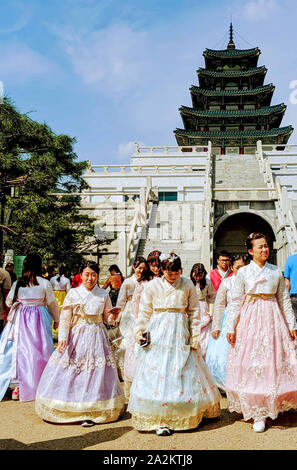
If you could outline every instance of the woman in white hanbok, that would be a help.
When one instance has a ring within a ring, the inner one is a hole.
[[[214,307],[214,311],[212,325],[212,333],[209,340],[206,353],[205,361],[214,379],[216,384],[221,391],[225,391],[226,373],[226,366],[227,354],[229,347],[226,334],[227,327],[228,307],[230,305],[231,299],[232,289],[238,270],[244,266],[245,266],[245,258],[241,255],[236,255],[231,260],[231,268],[233,272],[233,275],[222,280],[217,292]]]
[[[195,285],[199,302],[200,316],[200,329],[199,342],[203,357],[205,358],[206,351],[211,333],[212,325],[212,320],[214,303],[216,298],[216,291],[213,286],[211,281],[207,277],[207,271],[202,263],[197,263],[193,265],[191,270],[190,277],[194,285]]]
[[[267,417],[275,419],[280,412],[297,408],[297,357],[296,350],[297,326],[290,299],[281,270],[276,266],[267,262],[269,254],[269,249],[266,237],[260,233],[252,233],[247,239],[247,248],[253,259],[250,264],[240,269],[236,276],[232,291],[232,295],[227,322],[227,338],[232,347],[229,348],[226,369],[226,388],[229,410],[244,414],[244,420],[253,419],[254,423],[253,427],[256,432],[263,432],[265,428],[265,421]]]
[[[117,323],[119,323],[119,329],[122,340],[116,344],[118,345],[114,351],[114,352],[120,372],[121,377],[124,379],[124,372],[125,350],[129,342],[129,338],[134,327],[134,316],[132,306],[132,299],[136,286],[137,286],[142,274],[142,269],[146,261],[144,257],[137,257],[133,265],[134,274],[130,277],[125,279],[120,289],[116,305],[116,307],[120,312],[118,316]]]
[[[146,284],[140,300],[139,311],[135,329],[135,336],[140,345],[145,340],[144,333],[149,331],[151,339],[150,343],[138,350],[136,370],[130,393],[130,399],[128,405],[128,410],[132,415],[132,424],[138,430],[156,430],[158,435],[170,434],[172,430],[184,430],[196,428],[199,424],[203,417],[217,417],[220,412],[220,394],[212,379],[207,367],[202,358],[199,346],[199,305],[195,287],[189,279],[181,276],[181,259],[172,252],[169,256],[161,253],[162,269],[165,275],[161,278],[155,278]]]

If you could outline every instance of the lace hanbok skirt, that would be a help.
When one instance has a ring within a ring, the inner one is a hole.
[[[14,339],[10,341],[10,335],[9,331],[11,324],[7,323],[1,335],[0,342],[0,350],[4,350],[0,354],[0,399],[1,401],[11,382],[14,386],[19,385],[19,391],[20,401],[31,401],[35,400],[36,391],[40,378],[47,363],[54,349],[51,333],[51,324],[52,318],[47,310],[44,306],[22,305],[20,304],[16,311],[15,316],[20,318],[15,322],[14,331]]]
[[[211,335],[212,325],[212,319],[208,312],[208,305],[206,301],[199,301],[200,315],[200,321],[201,319],[200,327],[200,331],[199,342],[202,353],[202,356],[205,357],[206,352],[209,340]]]
[[[190,349],[189,340],[188,317],[182,313],[165,312],[153,314],[147,329],[151,336],[151,344],[145,348],[138,347],[136,371],[130,392],[130,399],[128,405],[128,410],[132,415],[132,425],[139,430],[153,430],[165,425],[174,430],[183,430],[196,428],[204,417],[217,417],[220,413],[220,394],[212,379],[207,367],[201,355],[200,348],[196,351]]]
[[[98,324],[79,324],[73,327],[70,331],[66,349],[64,353],[60,353],[56,350],[52,355],[44,371],[39,384],[36,397],[35,408],[38,415],[43,419],[50,422],[65,423],[87,420],[91,420],[96,423],[104,423],[117,420],[124,408],[124,398],[117,372],[115,361],[110,346],[106,329],[102,322]]]
[[[275,419],[279,413],[297,407],[297,365],[296,342],[291,340],[287,324],[281,312],[276,298],[263,300],[259,298],[244,303],[236,330],[236,342],[234,347],[229,346],[226,369],[226,388],[229,410],[244,414],[244,420],[254,419],[259,420],[269,417]]]
[[[229,348],[229,344],[226,337],[227,331],[227,310],[225,310],[222,321],[222,326],[219,337],[215,340],[210,334],[210,337],[206,353],[205,360],[208,367],[217,386],[220,390],[225,391],[226,373],[226,367],[227,353]]]

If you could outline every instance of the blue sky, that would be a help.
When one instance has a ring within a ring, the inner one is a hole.
[[[296,26],[297,4],[294,0],[182,0],[9,0],[0,0],[0,79],[4,84],[5,94],[11,97],[20,112],[31,112],[30,116],[40,122],[46,122],[57,133],[65,133],[77,139],[75,149],[80,160],[89,159],[94,164],[111,164],[128,163],[135,141],[148,145],[177,145],[172,131],[177,127],[183,127],[178,110],[180,105],[191,106],[189,87],[197,82],[196,69],[204,64],[202,53],[205,48],[225,48],[231,13],[235,30],[235,44],[240,48],[259,46],[262,52],[258,63],[268,68],[265,83],[273,82],[276,87],[272,104],[285,102],[287,109],[282,125],[292,124],[295,130],[289,142],[297,144],[297,104],[290,103],[290,83],[297,78],[297,39]]]

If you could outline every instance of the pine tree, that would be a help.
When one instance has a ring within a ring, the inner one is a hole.
[[[5,98],[4,103],[0,105],[0,202],[1,208],[0,231],[0,252],[3,247],[13,249],[16,254],[25,254],[30,251],[38,251],[46,262],[52,262],[56,264],[64,263],[70,265],[77,264],[80,259],[79,248],[83,243],[85,237],[93,234],[92,220],[80,212],[80,197],[72,193],[79,193],[88,186],[82,178],[83,171],[87,168],[87,161],[77,162],[77,156],[73,149],[76,140],[66,135],[56,135],[47,124],[42,124],[32,120],[28,115],[19,113],[9,99]]]

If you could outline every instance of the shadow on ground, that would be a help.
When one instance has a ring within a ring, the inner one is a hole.
[[[84,435],[63,438],[37,442],[30,444],[25,444],[14,439],[6,439],[0,440],[0,450],[81,450],[102,443],[118,439],[124,434],[134,429],[130,426],[123,426],[123,427],[103,429],[90,432]]]

